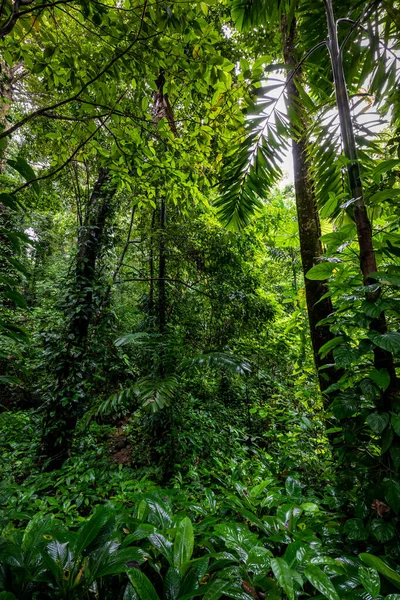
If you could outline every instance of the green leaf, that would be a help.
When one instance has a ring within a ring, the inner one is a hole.
[[[164,583],[163,596],[164,600],[175,600],[178,598],[181,584],[182,580],[178,570],[174,567],[170,567],[167,572],[164,579]]]
[[[191,558],[194,546],[194,535],[192,523],[188,517],[185,517],[180,523],[177,528],[174,542],[173,555],[173,560],[174,564],[180,571],[183,576],[185,571],[184,566]]]
[[[330,340],[322,346],[319,350],[319,354],[321,354],[321,358],[324,358],[331,350],[344,342],[344,338],[343,336],[339,336]]]
[[[346,521],[343,531],[350,539],[362,541],[360,540],[366,540],[368,537],[368,532],[365,528],[362,520],[358,518],[353,518],[355,519],[350,519]]]
[[[383,487],[385,495],[385,499],[394,512],[399,513],[400,511],[400,481],[388,478],[383,481]]]
[[[390,449],[390,455],[393,462],[394,469],[399,472],[400,468],[400,447],[398,446],[392,445]]]
[[[333,355],[335,362],[337,368],[347,367],[357,360],[359,357],[358,351],[354,349],[347,345],[338,345],[333,351]]]
[[[32,168],[22,156],[19,156],[16,160],[12,159],[8,159],[7,163],[19,173],[27,182],[33,181],[32,187],[36,195],[39,196],[40,194],[40,187],[37,181],[34,181],[36,178],[35,172]]]
[[[285,560],[281,558],[275,558],[271,560],[271,568],[275,577],[287,596],[288,596],[289,600],[294,600],[295,597],[293,583],[293,577],[290,568]]]
[[[400,164],[400,160],[398,159],[388,159],[390,160],[381,161],[375,168],[372,172],[372,176],[375,182],[379,183],[380,179],[380,176],[396,167]]]
[[[400,414],[398,415],[392,415],[391,419],[391,423],[394,430],[397,435],[400,436]]]
[[[102,506],[98,508],[90,519],[86,521],[79,531],[74,546],[74,550],[77,555],[79,555],[93,542],[107,522],[111,519],[113,514],[109,507]]]
[[[378,386],[384,390],[386,390],[390,383],[390,376],[387,370],[387,369],[384,368],[379,370],[375,369],[369,374],[369,378],[373,380]]]
[[[231,583],[230,581],[222,580],[214,580],[209,585],[205,591],[203,598],[203,600],[219,600],[220,597],[224,595],[225,590],[230,587]]]
[[[361,565],[358,570],[358,574],[361,582],[366,591],[374,598],[378,596],[380,592],[380,580],[379,575],[376,569],[372,568],[367,569]]]
[[[385,521],[380,518],[373,520],[371,524],[371,530],[377,540],[384,543],[390,540],[394,537],[395,533],[395,529],[392,523]]]
[[[369,339],[377,346],[387,351],[395,354],[400,353],[400,333],[394,332],[389,333],[381,334],[375,331],[370,331],[368,334]]]
[[[2,592],[0,592],[0,600],[17,600],[16,596],[12,593],[4,591]]]
[[[143,600],[159,600],[159,597],[156,592],[152,584],[148,578],[140,570],[136,569],[130,569],[127,571],[128,577],[140,599]]]
[[[400,575],[386,564],[383,560],[371,554],[367,553],[362,553],[358,556],[364,563],[371,567],[375,569],[380,573],[393,584],[400,589]]]
[[[395,188],[397,189],[388,189],[377,192],[370,197],[370,202],[373,203],[381,203],[381,202],[389,199],[396,198],[400,195],[400,188]]]
[[[344,419],[353,416],[357,412],[359,404],[356,397],[350,394],[346,394],[345,392],[339,394],[334,400],[331,404],[329,408],[338,419]]]
[[[13,210],[17,210],[18,206],[17,205],[16,199],[12,196],[6,193],[0,193],[0,203],[1,203],[9,208]]]
[[[389,422],[389,413],[381,413],[375,412],[368,415],[366,419],[366,422],[375,433],[380,434],[384,431],[387,426]]]
[[[20,293],[15,290],[4,290],[4,295],[11,300],[18,306],[22,308],[26,308],[27,307],[27,303],[24,297]]]
[[[154,546],[154,547],[158,549],[171,565],[175,564],[174,563],[173,550],[173,543],[166,538],[160,533],[157,532],[149,536],[149,539]]]
[[[400,275],[396,273],[380,272],[374,272],[370,274],[370,277],[375,279],[379,281],[381,283],[385,285],[392,285],[398,287],[400,286]]]
[[[285,482],[285,487],[287,495],[291,497],[298,497],[302,495],[302,487],[299,481],[296,479],[292,477],[288,477]]]
[[[321,262],[310,269],[306,274],[307,279],[312,280],[325,280],[329,278],[338,268],[338,263],[334,262]]]
[[[328,577],[320,568],[316,566],[312,566],[307,568],[304,572],[304,574],[310,583],[321,593],[330,600],[340,600],[339,596],[333,584]]]
[[[273,557],[271,551],[261,546],[256,546],[250,550],[246,563],[247,570],[252,571],[255,575],[262,574],[266,572],[270,569],[271,557]]]

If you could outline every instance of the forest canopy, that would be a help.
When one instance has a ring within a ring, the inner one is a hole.
[[[400,600],[400,182],[400,4],[395,0],[21,0],[0,1],[0,600],[188,600],[192,598],[247,600],[313,599]]]

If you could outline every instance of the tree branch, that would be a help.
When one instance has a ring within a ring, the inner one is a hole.
[[[0,133],[0,139],[1,139],[10,135],[15,131],[38,116],[42,116],[47,112],[58,108],[78,99],[81,94],[104,74],[121,58],[126,55],[137,42],[142,30],[145,12],[147,7],[148,0],[145,0],[143,7],[142,14],[138,31],[133,41],[122,51],[113,58],[109,62],[104,68],[100,70],[98,74],[93,77],[81,87],[79,91],[71,97],[58,102],[52,105],[38,109],[25,117],[2,133]]]

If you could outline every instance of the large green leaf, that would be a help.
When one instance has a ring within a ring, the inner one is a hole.
[[[338,419],[344,419],[352,416],[358,411],[359,403],[357,397],[350,393],[343,392],[338,395],[331,404],[329,408]]]
[[[177,600],[180,590],[182,580],[179,571],[174,567],[170,567],[167,572],[164,578],[163,599],[166,600]]]
[[[394,512],[399,513],[400,511],[400,482],[397,480],[388,478],[384,480],[383,485],[385,496],[387,502]]]
[[[149,539],[154,546],[156,548],[160,551],[162,555],[166,558],[170,565],[174,565],[173,546],[172,542],[168,540],[165,536],[160,533],[156,532],[156,533],[150,535]]]
[[[74,552],[79,556],[95,539],[109,520],[114,518],[114,513],[110,508],[103,506],[98,508],[90,519],[86,521],[79,531],[74,546]]]
[[[314,280],[326,280],[332,275],[334,271],[338,269],[338,263],[334,262],[329,262],[325,261],[318,264],[311,268],[306,274],[307,279]]]
[[[370,331],[368,334],[369,339],[377,346],[383,349],[395,354],[400,353],[400,333],[394,332],[390,332],[383,334],[381,334],[375,331]]]
[[[246,563],[246,568],[255,574],[261,574],[266,572],[270,569],[271,557],[273,557],[272,552],[266,548],[262,546],[256,546],[250,550]]]
[[[387,579],[397,587],[400,588],[400,575],[396,571],[391,568],[380,558],[368,553],[362,553],[358,555],[362,561],[369,566],[375,569],[380,573]]]
[[[286,594],[290,600],[294,600],[295,596],[294,591],[293,580],[293,576],[291,570],[289,566],[285,560],[281,558],[275,558],[271,560],[271,568],[275,577],[276,577],[277,581]]]
[[[357,540],[366,540],[368,537],[368,532],[365,528],[362,520],[358,518],[354,518],[346,521],[343,531],[350,539]]]
[[[231,583],[230,581],[222,580],[215,580],[208,585],[203,597],[203,600],[219,600],[220,597],[223,596],[225,591],[230,587]]]
[[[399,165],[400,164],[400,160],[398,159],[387,159],[389,160],[380,161],[378,165],[373,169],[372,176],[373,178],[376,183],[379,183],[381,175],[382,175],[388,171],[393,169]]]
[[[183,576],[185,572],[185,565],[191,558],[194,546],[194,535],[192,523],[188,517],[185,517],[179,524],[176,530],[173,552],[173,560],[174,564],[180,571]]]
[[[394,538],[395,533],[395,529],[392,523],[379,518],[372,520],[371,526],[371,530],[377,540],[384,543]]]
[[[381,413],[375,412],[367,415],[366,421],[371,428],[375,433],[380,434],[384,431],[387,426],[389,422],[389,413]]]
[[[343,343],[345,340],[343,336],[338,336],[333,338],[324,344],[319,350],[319,354],[321,354],[321,358],[323,358],[336,347]]]
[[[13,168],[28,182],[32,181],[32,187],[37,196],[40,194],[40,187],[37,181],[34,181],[36,177],[35,173],[32,168],[22,156],[19,156],[16,160],[12,159],[8,159],[7,163]]]
[[[17,291],[13,289],[11,290],[6,290],[3,292],[6,297],[14,302],[18,307],[25,308],[27,307],[27,303],[26,300],[22,294],[21,294]]]
[[[17,202],[15,198],[9,194],[2,192],[4,193],[0,193],[0,203],[4,205],[13,210],[17,210],[18,206],[17,207]]]
[[[380,203],[383,201],[390,199],[397,198],[400,194],[400,188],[395,188],[397,189],[388,189],[377,192],[371,196],[370,201],[370,202],[375,203]]]
[[[368,569],[360,566],[358,572],[359,577],[362,584],[366,591],[371,594],[372,598],[376,598],[380,592],[380,580],[379,575],[376,569],[372,568]]]
[[[399,437],[400,435],[400,415],[392,415],[391,419],[391,423],[394,430]]]
[[[307,568],[304,572],[304,574],[310,583],[321,593],[330,600],[341,600],[333,584],[330,580],[328,576],[318,566],[312,566]]]
[[[384,390],[386,390],[390,383],[390,376],[387,370],[388,369],[382,368],[384,369],[378,369],[380,370],[374,369],[369,375],[370,379],[372,379],[378,386]]]
[[[160,600],[158,595],[155,590],[153,585],[150,581],[145,574],[144,574],[138,569],[129,569],[127,572],[129,579],[133,586],[137,594],[141,600]]]

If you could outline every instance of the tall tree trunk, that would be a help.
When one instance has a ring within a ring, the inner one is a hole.
[[[158,285],[158,317],[159,333],[162,334],[165,332],[166,322],[166,288],[165,284],[166,270],[166,241],[165,237],[166,219],[166,201],[164,196],[162,195],[160,207],[160,229],[159,252],[159,262]]]
[[[354,210],[354,220],[356,225],[360,254],[360,267],[363,277],[364,285],[369,285],[375,281],[370,275],[378,270],[373,245],[372,228],[365,203],[359,163],[347,87],[344,72],[342,56],[338,41],[337,28],[332,5],[332,0],[324,0],[328,31],[328,47],[331,59],[342,141],[345,157],[350,161],[347,166],[349,184]],[[374,351],[374,362],[377,369],[387,368],[390,378],[390,383],[383,397],[385,410],[391,410],[394,398],[398,396],[398,385],[392,353],[375,346]],[[371,321],[370,329],[383,334],[387,331],[385,315],[382,311],[379,317]],[[380,294],[380,288],[375,292],[367,292],[367,300],[376,301]]]
[[[104,241],[104,234],[106,223],[112,211],[112,198],[116,191],[116,186],[112,184],[108,169],[102,169],[94,186],[86,213],[85,221],[79,232],[74,283],[72,287],[73,304],[67,332],[68,345],[59,364],[54,392],[48,406],[42,437],[41,456],[46,463],[46,469],[50,471],[61,467],[70,454],[74,433],[78,418],[82,412],[85,402],[84,391],[82,387],[84,364],[89,327],[94,312],[93,291],[96,280],[96,266]]]
[[[156,210],[153,210],[151,224],[150,242],[149,261],[149,276],[150,280],[149,287],[149,293],[148,312],[151,319],[154,317],[154,234],[156,214]]]
[[[318,373],[320,388],[322,392],[338,379],[340,374],[331,368],[320,371],[319,369],[326,364],[332,364],[332,358],[329,354],[323,359],[319,353],[320,348],[332,338],[328,325],[317,326],[318,322],[328,317],[333,311],[332,303],[330,298],[322,299],[328,290],[327,285],[322,282],[307,279],[306,274],[317,262],[323,253],[320,239],[321,234],[319,217],[314,190],[309,171],[309,166],[307,156],[307,140],[306,133],[308,124],[304,109],[302,108],[296,84],[300,85],[300,72],[292,78],[289,72],[287,84],[288,100],[288,113],[293,134],[292,141],[292,149],[294,172],[294,180],[302,265],[304,276],[307,308],[314,359]],[[283,44],[283,55],[286,64],[295,66],[298,62],[295,51],[296,27],[296,21],[294,17],[289,25],[284,15],[281,20],[281,28]]]

